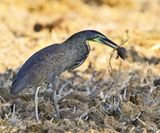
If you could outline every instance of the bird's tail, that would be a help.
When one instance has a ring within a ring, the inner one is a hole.
[[[21,91],[24,89],[25,89],[25,85],[23,81],[22,83],[21,80],[14,80],[10,89],[10,94],[15,95],[16,95]]]

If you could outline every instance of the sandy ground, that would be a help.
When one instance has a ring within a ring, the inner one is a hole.
[[[148,133],[160,133],[160,27],[159,23],[160,13],[160,0],[155,0],[151,1],[147,0],[94,0],[90,2],[86,0],[81,1],[79,0],[33,0],[1,0],[0,5],[0,84],[0,131],[5,133],[12,132],[96,132],[116,133],[118,132],[125,133]],[[9,94],[9,89],[11,85],[13,78],[20,67],[28,57],[38,50],[53,43],[62,42],[74,33],[86,29],[92,29],[97,30],[104,34],[119,45],[125,40],[129,39],[123,46],[128,50],[128,57],[126,60],[116,59],[116,52],[111,60],[112,70],[109,66],[109,60],[112,50],[105,46],[95,43],[90,44],[92,50],[88,58],[83,65],[76,69],[62,74],[59,83],[59,91],[57,92],[59,101],[58,103],[62,119],[58,121],[54,107],[50,99],[51,85],[42,87],[39,94],[39,116],[41,121],[38,124],[35,119],[34,102],[34,90],[30,89],[25,91],[14,97]]]

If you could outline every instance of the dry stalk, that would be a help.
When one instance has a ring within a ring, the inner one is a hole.
[[[6,105],[7,103],[1,95],[0,98]]]
[[[109,58],[109,67],[110,69],[109,69],[109,72],[110,72],[111,76],[113,76],[113,69],[111,64],[111,60],[113,56],[115,51],[117,50],[118,48],[127,42],[129,38],[129,36],[128,36],[128,31],[126,31],[126,36],[128,37],[125,40],[122,40],[122,43],[117,48],[112,50],[111,54],[110,54],[110,58]],[[121,64],[121,63],[120,64]],[[121,66],[121,65],[120,66]]]
[[[128,132],[131,133],[132,133],[135,128],[136,127],[132,127],[130,131]]]
[[[160,133],[160,130],[159,130],[157,131],[156,132],[156,133]]]
[[[100,114],[103,118],[106,114],[102,111],[101,111],[95,107],[92,107],[92,110],[94,110],[98,112],[98,114]]]
[[[155,130],[149,125],[140,119],[139,117],[141,113],[139,113],[135,119],[137,119],[140,123],[141,121],[142,125],[148,129],[149,129],[155,132]]]
[[[105,113],[104,112],[97,109],[97,108],[103,101],[104,100],[101,101],[96,105],[90,108],[89,111],[84,112],[79,118],[78,122],[79,122],[83,119],[81,118],[86,116],[93,110],[97,111],[101,116],[105,116]]]

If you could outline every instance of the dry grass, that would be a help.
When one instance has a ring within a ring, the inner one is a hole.
[[[84,72],[90,75],[90,79],[86,80],[82,77],[76,76],[74,75],[82,72],[70,72],[71,76],[70,78],[62,77],[60,80],[58,95],[59,106],[62,119],[57,121],[57,116],[51,101],[50,100],[50,89],[45,87],[40,90],[39,96],[39,100],[38,113],[40,121],[38,123],[36,122],[34,109],[35,108],[34,101],[34,93],[27,93],[27,90],[20,95],[15,98],[10,97],[9,93],[7,93],[9,89],[9,85],[1,91],[1,95],[5,91],[6,95],[1,97],[1,131],[10,132],[18,131],[39,132],[37,131],[57,132],[70,131],[75,132],[79,131],[83,132],[88,131],[92,129],[99,131],[107,131],[111,130],[114,132],[128,132],[132,130],[134,132],[138,131],[139,132],[145,130],[149,132],[158,132],[160,124],[159,110],[160,100],[159,85],[156,84],[159,79],[148,72],[143,72],[147,74],[142,76],[140,70],[134,70],[130,72],[124,71],[123,72],[117,71],[110,77],[104,74],[104,72],[94,72],[93,68],[90,68],[90,73]],[[15,100],[13,105],[13,99]],[[66,80],[71,82],[66,82]],[[4,99],[8,99],[7,101]]]

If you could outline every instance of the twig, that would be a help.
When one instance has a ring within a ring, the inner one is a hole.
[[[151,126],[147,124],[139,118],[137,117],[136,119],[140,122],[141,122],[144,127],[145,125],[145,127],[150,129],[154,131],[154,130]]]
[[[156,132],[156,133],[160,133],[160,130],[159,130],[157,131]]]
[[[89,112],[93,111],[91,110],[96,110],[100,115],[105,116],[105,113],[104,112],[97,109],[97,107],[101,105],[102,102],[103,104],[103,100],[101,101],[96,105],[90,108]]]
[[[59,101],[63,99],[67,96],[73,92],[73,89],[71,89],[69,90],[62,95],[58,95],[57,101]],[[57,95],[56,96],[57,98]]]
[[[123,99],[126,100],[127,89],[124,89]]]
[[[129,38],[128,33],[128,31],[126,31],[126,36],[128,37],[124,40],[122,40],[122,42],[117,48],[113,49],[110,55],[109,61],[109,65],[110,71],[109,71],[112,77],[114,75],[112,73],[113,71],[111,63],[111,60],[113,56],[115,51],[121,46],[127,42]]]
[[[80,116],[78,121],[80,122],[82,119],[82,117],[86,117],[90,112],[94,110],[98,112],[101,116],[105,116],[105,113],[104,112],[97,109],[97,107],[104,101],[100,101],[97,105],[93,106],[89,109],[90,110],[85,112]]]
[[[140,119],[139,117],[141,113],[139,113],[135,119],[136,119],[140,122],[141,122],[143,126],[144,126],[148,129],[150,129],[154,131],[155,131],[152,127]]]
[[[129,133],[133,133],[131,132],[136,128],[134,127],[133,126],[129,132]]]
[[[69,84],[71,84],[70,81],[68,81],[64,84],[63,84],[59,90],[59,94],[61,94],[62,93],[64,88]]]
[[[118,71],[120,75],[121,70],[122,62],[122,61],[121,59],[120,61]]]
[[[85,111],[87,112],[85,112],[79,117],[78,121],[82,120],[82,118],[86,117],[88,114],[90,112]],[[88,118],[89,117],[87,117],[87,118]]]
[[[38,113],[38,94],[40,87],[37,87],[35,95],[35,113],[37,122],[39,122],[40,121]]]
[[[1,95],[0,98],[4,103],[7,103]]]
[[[96,110],[98,114],[99,113],[102,117],[107,115],[102,111],[98,110],[96,107],[92,107],[92,110],[91,111],[95,110],[95,112]]]

